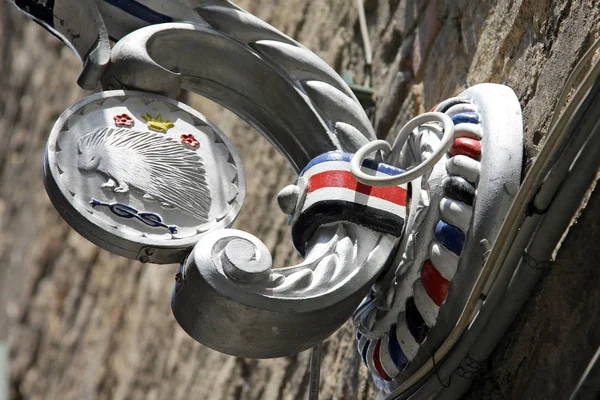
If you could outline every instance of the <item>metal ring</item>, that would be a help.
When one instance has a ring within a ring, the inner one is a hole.
[[[170,94],[181,86],[212,99],[239,115],[254,127],[286,157],[298,172],[314,158],[328,151],[354,152],[375,137],[372,126],[354,95],[333,69],[315,55],[251,15],[227,7],[206,6],[195,9],[211,26],[186,23],[172,23],[149,26],[131,33],[115,45],[104,82],[118,82],[128,88]],[[393,250],[395,237],[378,233],[366,227],[340,222],[333,225],[320,226],[307,245],[307,261],[285,268],[259,268],[253,261],[272,258],[262,240],[244,232],[228,228],[206,234],[186,262],[186,286],[172,297],[172,310],[179,324],[195,339],[211,348],[232,355],[255,358],[274,357],[293,354],[314,346],[329,336],[342,325],[357,307]],[[231,258],[224,250],[233,242],[240,256]],[[247,79],[248,76],[269,76],[268,91],[261,79]],[[331,257],[338,253],[352,254],[352,260]],[[190,48],[203,50],[189,53]]]
[[[412,181],[421,176],[441,159],[451,145],[455,135],[454,124],[451,118],[447,114],[436,112],[430,112],[418,116],[414,118],[405,125],[399,133],[392,147],[385,141],[379,140],[368,143],[359,149],[352,158],[350,164],[351,171],[355,178],[361,183],[373,186],[391,186],[405,184]],[[368,175],[361,170],[362,161],[366,158],[367,155],[377,150],[382,150],[387,156],[387,162],[392,165],[396,165],[402,147],[414,129],[428,122],[439,122],[443,124],[443,134],[440,145],[433,153],[432,155],[416,167],[411,169],[400,175],[391,177],[376,176]]]

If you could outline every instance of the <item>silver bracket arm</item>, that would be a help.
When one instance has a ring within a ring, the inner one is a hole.
[[[333,150],[353,152],[375,137],[371,124],[352,92],[334,70],[314,54],[257,18],[232,7],[207,6],[195,9],[211,26],[188,23],[173,23],[149,26],[127,35],[113,48],[110,65],[102,81],[107,89],[124,88],[155,92],[173,96],[183,87],[210,98],[236,113],[260,132],[286,157],[297,172],[318,155]],[[173,313],[180,324],[195,339],[217,350],[238,356],[260,358],[288,355],[310,348],[334,332],[355,310],[391,253],[396,238],[361,226],[341,221],[317,229],[306,247],[306,260],[299,265],[285,268],[272,268],[271,255],[263,242],[246,232],[230,229],[209,232],[198,244],[183,266],[172,300]]]

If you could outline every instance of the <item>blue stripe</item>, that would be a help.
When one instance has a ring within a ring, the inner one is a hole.
[[[409,361],[407,357],[402,350],[400,345],[397,339],[396,332],[396,324],[393,324],[390,329],[389,339],[388,344],[388,351],[392,360],[396,366],[400,371],[403,371]]]
[[[480,121],[480,117],[478,113],[470,112],[464,112],[466,113],[461,113],[457,114],[452,117],[452,120],[454,123],[456,125],[460,123],[473,123],[478,124]]]
[[[465,240],[465,235],[462,230],[455,226],[449,224],[442,220],[440,220],[437,225],[435,229],[435,235],[438,241],[442,243],[447,249],[460,256],[462,251]]]
[[[134,0],[102,0],[105,2],[114,6],[135,17],[145,21],[151,24],[156,24],[173,22],[173,18],[155,11],[148,7]]]
[[[332,151],[320,155],[310,161],[308,165],[304,168],[300,174],[300,177],[311,168],[321,163],[333,161],[343,161],[349,163],[353,155],[352,153],[348,153],[336,151]],[[384,173],[388,175],[395,176],[403,174],[406,171],[383,163],[379,163],[371,159],[364,159],[362,165],[370,169]]]

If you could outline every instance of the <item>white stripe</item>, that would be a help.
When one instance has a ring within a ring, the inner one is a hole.
[[[460,123],[455,126],[455,137],[469,137],[474,139],[481,140],[483,136],[482,133],[482,129],[480,124],[468,123]]]
[[[434,240],[431,244],[429,253],[430,255],[431,262],[444,278],[451,282],[456,272],[459,260],[459,256],[446,249],[446,248],[436,241]]]
[[[314,175],[325,172],[336,170],[346,171],[350,171],[350,163],[343,161],[328,161],[317,164],[306,171],[304,173],[302,176],[308,179]]]
[[[425,322],[430,328],[434,326],[436,322],[439,311],[439,306],[437,306],[431,297],[427,294],[426,290],[423,285],[421,279],[418,279],[413,285],[415,304],[423,318]]]
[[[325,172],[336,171],[350,171],[350,163],[345,161],[328,161],[317,164],[304,172],[303,177],[308,178],[317,174]],[[392,175],[379,171],[374,170],[369,168],[363,167],[362,171],[371,176],[382,176],[386,177]],[[402,187],[406,187],[406,185],[401,185]]]
[[[415,357],[419,349],[420,345],[416,341],[410,332],[406,323],[405,312],[399,314],[396,332],[397,338],[404,353],[410,362]]]
[[[450,224],[458,227],[464,232],[468,231],[473,210],[472,207],[464,203],[447,198],[442,198],[439,206],[442,219]]]
[[[303,211],[314,204],[321,201],[328,200],[342,200],[364,205],[392,213],[406,219],[406,207],[398,205],[389,201],[359,193],[351,189],[334,187],[327,187],[325,188],[319,189],[307,194],[305,202],[303,206]]]
[[[449,116],[452,117],[458,114],[464,113],[467,112],[473,112],[477,113],[477,108],[474,104],[470,103],[460,103],[452,106],[444,112]]]
[[[393,378],[400,372],[394,363],[389,353],[389,334],[385,334],[382,339],[380,347],[380,361],[383,368],[388,375]]]
[[[450,175],[457,175],[462,177],[468,181],[476,184],[479,180],[480,172],[480,162],[469,157],[464,155],[457,155],[446,160],[446,169]]]

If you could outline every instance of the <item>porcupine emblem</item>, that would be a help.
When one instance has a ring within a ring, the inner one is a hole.
[[[101,187],[111,189],[116,193],[127,193],[131,189],[141,192],[145,201],[159,201],[163,207],[177,209],[201,221],[208,221],[211,199],[204,166],[200,156],[177,141],[163,134],[137,131],[125,128],[110,128],[106,127],[86,134],[78,141],[78,169],[84,173],[100,173],[109,179]]]

